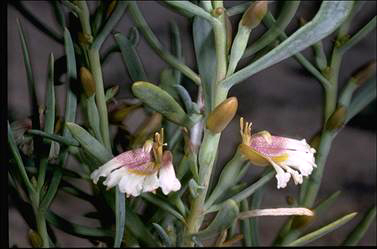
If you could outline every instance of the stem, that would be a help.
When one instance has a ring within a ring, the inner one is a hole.
[[[89,49],[89,58],[91,70],[94,79],[96,84],[96,96],[95,94],[100,120],[100,128],[103,140],[106,147],[111,151],[111,147],[110,140],[108,122],[108,115],[105,96],[104,91],[102,74],[100,62],[100,57],[98,49]]]
[[[49,239],[47,231],[47,227],[46,222],[45,213],[40,211],[37,211],[36,215],[36,219],[38,234],[41,236],[42,240],[42,247],[45,248],[49,248]]]
[[[129,9],[132,18],[135,24],[140,30],[143,34],[144,37],[153,50],[167,63],[173,67],[180,71],[194,82],[195,84],[200,85],[201,83],[200,77],[187,66],[179,61],[179,60],[163,49],[162,46],[153,32],[150,28],[142,15],[142,14],[137,6],[136,2],[132,1],[133,2],[129,2]]]
[[[217,71],[217,82],[219,82],[225,78],[226,74],[227,67],[226,48],[226,32],[224,18],[224,13],[223,15],[219,17],[220,22],[218,21],[212,21],[215,40],[216,53]]]

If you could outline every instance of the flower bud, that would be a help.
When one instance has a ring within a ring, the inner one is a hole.
[[[89,97],[93,95],[96,91],[96,87],[95,82],[91,73],[87,68],[83,67],[81,67],[80,70],[80,77],[82,86],[87,97]]]
[[[43,244],[43,242],[41,237],[37,232],[32,229],[30,229],[28,233],[28,237],[31,244],[33,248],[41,248]]]
[[[79,32],[78,34],[78,38],[79,44],[83,46],[84,45],[90,45],[93,41],[93,37],[90,35],[86,33]]]
[[[268,8],[268,2],[266,1],[256,1],[251,4],[247,10],[246,10],[241,19],[241,25],[246,26],[251,29],[256,27],[261,21],[267,12]]]
[[[332,131],[339,128],[343,126],[345,121],[347,112],[347,108],[343,106],[339,106],[330,117],[327,122],[326,127],[327,130]]]
[[[224,12],[225,9],[223,7],[220,7],[213,9],[211,13],[213,15],[211,16],[217,17],[221,16]]]
[[[238,106],[238,101],[236,97],[230,97],[224,101],[219,105],[209,114],[207,121],[207,129],[211,130],[214,133],[218,133],[225,129],[225,128],[233,118],[235,116]]]
[[[376,61],[374,60],[370,62],[367,65],[362,67],[359,71],[355,73],[352,77],[356,85],[357,84],[359,86],[361,85],[373,75],[375,74],[376,70]]]

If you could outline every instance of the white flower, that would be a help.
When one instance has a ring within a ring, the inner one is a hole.
[[[127,194],[127,196],[138,196],[143,192],[153,192],[159,187],[161,187],[163,193],[166,195],[173,191],[177,191],[182,187],[175,175],[174,167],[172,163],[172,155],[170,151],[166,151],[162,154],[163,139],[163,135],[155,134],[156,142],[154,143],[150,140],[146,141],[143,147],[125,152],[119,155],[92,172],[90,177],[96,185],[100,177],[106,177],[106,180],[102,183],[109,189],[117,185],[118,185],[121,192]]]
[[[303,183],[303,176],[309,176],[312,172],[314,167],[316,167],[314,156],[315,149],[311,148],[309,144],[307,144],[305,139],[299,140],[277,136],[273,136],[266,131],[264,131],[251,135],[251,123],[243,124],[243,118],[241,118],[241,132],[243,143],[240,147],[241,152],[257,165],[264,166],[271,164],[274,168],[276,172],[277,184],[277,188],[285,188],[292,175],[295,185]]]

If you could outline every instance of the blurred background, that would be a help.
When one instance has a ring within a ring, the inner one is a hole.
[[[253,132],[267,130],[272,134],[289,137],[310,139],[321,127],[323,97],[322,88],[318,81],[308,74],[296,60],[289,58],[254,75],[250,78],[232,88],[228,96],[238,97],[239,105],[238,114],[222,134],[218,156],[215,168],[215,175],[219,174],[220,170],[231,157],[240,141],[239,130],[239,120],[241,116],[253,123]],[[335,139],[327,162],[320,191],[317,200],[323,199],[338,190],[342,192],[334,205],[313,224],[310,228],[320,227],[347,213],[355,211],[359,213],[351,222],[311,244],[315,246],[323,245],[334,246],[340,244],[365,213],[367,209],[376,203],[376,102],[374,101],[350,122]],[[8,2],[7,14],[8,104],[8,119],[12,121],[25,118],[32,113],[28,100],[27,82],[19,36],[15,19],[19,18],[27,35],[39,102],[44,103],[48,56],[52,52],[57,59],[65,53],[62,46],[39,31]],[[169,49],[169,21],[175,21],[180,29],[185,63],[196,70],[193,46],[191,21],[154,1],[140,1],[139,6],[148,23],[163,45]],[[360,67],[376,58],[376,29],[344,55],[340,71],[339,86],[340,90],[352,74]],[[76,223],[94,226],[99,225],[95,220],[83,217],[83,213],[94,211],[90,205],[66,194],[60,192],[53,202],[52,209],[63,217]],[[119,53],[114,53],[103,67],[105,87],[117,84],[121,87],[117,98],[132,97],[130,87],[132,83]],[[9,246],[30,247],[27,237],[28,227],[14,207],[13,200],[9,197]],[[158,85],[161,70],[168,66],[149,47],[141,36],[139,44],[137,48],[149,79]],[[286,196],[297,196],[299,188],[290,182],[287,188],[277,190],[275,177],[266,187],[261,208],[287,207]],[[24,6],[44,23],[57,32],[62,33],[56,21],[51,4],[46,1],[23,1]],[[264,217],[259,219],[261,230],[261,246],[269,246],[286,218],[278,217]],[[321,5],[316,1],[301,1],[298,11],[286,30],[287,35],[293,33],[299,26],[299,16],[310,21]],[[376,1],[365,1],[361,11],[356,15],[350,29],[350,34],[355,33],[376,15]],[[93,246],[90,242],[54,229],[61,247],[86,247]],[[359,245],[376,245],[376,222],[374,222]],[[116,31],[127,34],[129,29],[133,24],[127,13],[116,27]],[[57,102],[61,113],[63,113],[65,94],[65,85],[57,87]],[[263,169],[251,166],[243,180],[250,183]],[[329,55],[334,39],[334,34],[324,40],[325,50]],[[252,33],[251,42],[259,37],[266,29],[261,25]],[[281,6],[273,0],[269,6],[275,17]],[[225,7],[230,7],[246,1],[224,1]],[[85,182],[77,181],[72,183],[88,191],[89,187]],[[103,47],[102,52],[114,43],[113,37],[109,37]],[[231,17],[232,23],[235,31],[241,15]],[[302,53],[313,62],[312,51],[310,47]],[[72,159],[68,167],[74,169],[79,166]],[[93,11],[97,3],[89,0],[89,7]],[[249,63],[245,58],[240,67]],[[141,117],[135,116],[136,123],[140,121]]]

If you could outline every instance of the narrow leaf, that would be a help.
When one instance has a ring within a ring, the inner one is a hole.
[[[190,96],[186,89],[182,86],[180,85],[176,85],[174,86],[179,95],[181,99],[184,104],[186,112],[188,113],[192,113],[193,111],[193,104]]]
[[[177,211],[171,206],[167,203],[169,202],[160,199],[151,194],[147,193],[143,193],[142,196],[144,199],[150,202],[163,210],[164,210],[174,216],[181,221],[184,222],[184,217]]]
[[[367,231],[371,224],[375,221],[376,213],[376,206],[372,206],[367,212],[361,221],[347,237],[347,238],[343,243],[344,246],[357,246],[359,241],[361,240]]]
[[[124,219],[126,218],[125,211],[126,213],[125,206],[125,195],[119,191],[119,187],[117,185],[116,190],[115,205],[116,211],[115,209],[116,219],[116,231],[114,241],[114,247],[118,249],[121,245],[121,243],[123,238],[126,220]]]
[[[63,218],[51,211],[46,212],[46,217],[47,221],[56,227],[69,234],[70,234],[81,237],[111,237],[113,234],[111,230],[100,228],[93,228],[73,223]]]
[[[75,140],[72,138],[67,138],[59,135],[53,134],[49,134],[45,132],[38,130],[31,129],[26,132],[29,134],[35,135],[55,141],[68,146],[79,146],[79,143]]]
[[[212,25],[206,20],[200,17],[195,17],[193,21],[193,35],[195,54],[203,89],[204,101],[207,108],[206,112],[212,111],[213,97],[213,92],[214,86],[216,79],[216,55],[214,37]]]
[[[163,242],[163,245],[166,247],[171,247],[172,245],[172,243],[169,237],[165,231],[160,225],[156,223],[152,223],[152,224],[156,230]]]
[[[115,41],[116,41],[120,49],[123,61],[127,68],[127,70],[133,82],[134,81],[138,81],[142,80],[144,81],[148,80],[141,61],[137,53],[136,49],[131,41],[121,33],[118,33],[114,34]]]
[[[73,136],[90,155],[95,158],[102,163],[106,163],[108,161],[113,157],[111,153],[99,142],[84,129],[78,125],[74,123],[70,122],[67,122],[66,125],[69,130],[72,134]]]
[[[348,214],[337,220],[315,231],[305,235],[290,243],[286,246],[300,246],[305,245],[311,242],[320,238],[328,233],[332,232],[333,231],[339,227],[343,225],[352,219],[352,218],[358,213],[355,212]]]
[[[243,245],[246,246],[252,246],[252,232],[250,223],[250,219],[245,219],[241,221],[240,220],[242,233],[244,236]],[[241,201],[241,211],[244,212],[248,211],[249,210],[248,201],[247,199]]]
[[[364,84],[358,92],[354,95],[348,108],[347,116],[345,121],[346,123],[350,120],[357,114],[361,111],[370,103],[376,98],[376,79],[375,77],[364,83]]]
[[[319,10],[313,19],[294,33],[288,38],[264,56],[221,82],[222,85],[229,89],[234,85],[244,80],[258,72],[291,56],[301,51],[322,39],[332,33],[348,16],[353,6],[353,2],[349,1],[323,1]]]

